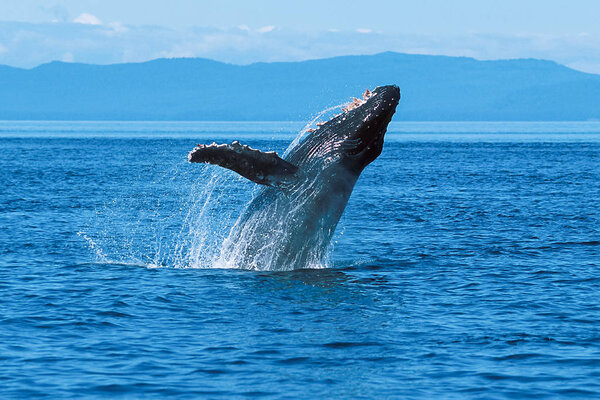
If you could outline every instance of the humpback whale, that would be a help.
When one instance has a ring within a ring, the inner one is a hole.
[[[198,145],[189,153],[188,160],[193,163],[205,163],[217,165],[234,171],[248,179],[263,186],[243,212],[222,244],[216,266],[228,268],[238,268],[258,270],[287,270],[321,267],[333,234],[354,187],[363,169],[378,157],[382,151],[385,134],[400,98],[400,90],[396,85],[378,87],[372,91],[367,90],[360,100],[356,98],[342,109],[342,113],[308,131],[301,141],[290,148],[282,158],[274,152],[265,152],[253,149],[236,141],[231,144]]]

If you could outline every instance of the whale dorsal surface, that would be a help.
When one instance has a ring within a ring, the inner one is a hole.
[[[280,187],[291,183],[297,179],[296,174],[298,167],[282,159],[274,152],[265,152],[254,149],[246,145],[241,145],[238,141],[234,141],[231,145],[226,144],[218,145],[214,143],[210,145],[204,145],[200,144],[190,152],[188,158],[191,163],[205,163],[217,165],[234,171],[248,179],[256,183],[269,186]]]

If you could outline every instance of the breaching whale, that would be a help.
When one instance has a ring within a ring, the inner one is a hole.
[[[288,270],[321,266],[335,229],[347,203],[356,182],[364,168],[379,156],[382,150],[385,134],[400,98],[400,90],[396,85],[378,87],[371,92],[367,90],[361,99],[355,99],[343,108],[343,112],[314,129],[310,129],[298,144],[290,149],[283,159],[274,152],[263,152],[238,143],[218,145],[199,145],[190,152],[188,158],[191,163],[209,163],[233,170],[248,179],[264,186],[254,197],[235,224],[221,246],[220,255],[215,265],[220,267],[262,270]]]

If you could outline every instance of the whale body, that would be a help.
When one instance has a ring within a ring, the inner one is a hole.
[[[367,90],[361,99],[355,99],[343,109],[341,114],[312,130],[282,158],[273,152],[263,152],[237,143],[218,145],[199,145],[191,151],[188,157],[190,162],[215,164],[232,170],[249,179],[264,186],[245,209],[222,244],[217,266],[258,270],[286,270],[321,267],[333,234],[355,185],[363,169],[380,155],[383,147],[384,137],[400,98],[400,90],[396,85],[378,87],[371,92]]]

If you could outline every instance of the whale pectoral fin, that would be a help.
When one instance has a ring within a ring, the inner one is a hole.
[[[259,184],[277,187],[283,187],[292,184],[297,178],[296,174],[298,167],[282,159],[274,152],[265,152],[253,149],[246,145],[242,145],[235,140],[231,145],[226,144],[218,145],[214,143],[210,145],[199,145],[192,150],[188,156],[188,160],[192,163],[205,163],[217,165],[232,170],[250,180]]]

